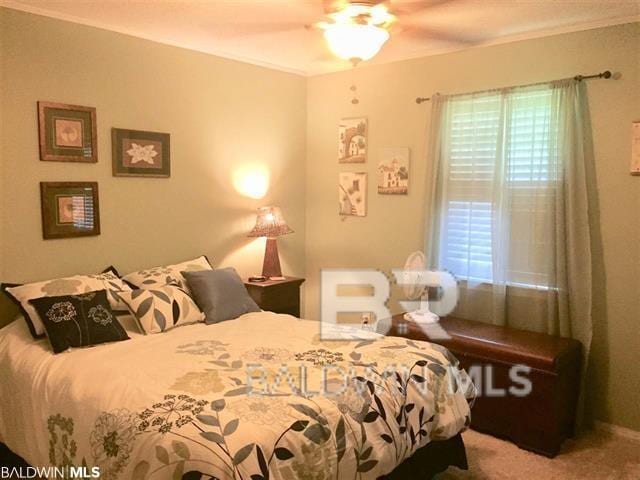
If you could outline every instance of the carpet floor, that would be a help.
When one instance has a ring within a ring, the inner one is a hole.
[[[567,440],[563,445],[562,451],[556,458],[551,459],[520,449],[512,443],[470,430],[463,434],[468,457],[469,471],[452,468],[434,478],[438,480],[498,479],[505,480],[535,479],[543,480],[640,480],[640,442],[635,440],[612,435],[598,431],[585,432],[576,439]]]

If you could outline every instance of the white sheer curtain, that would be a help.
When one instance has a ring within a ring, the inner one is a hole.
[[[569,79],[544,84],[453,96],[437,96],[433,98],[429,156],[433,166],[432,200],[427,245],[431,267],[450,271],[459,279],[461,288],[459,304],[455,314],[462,317],[576,338],[581,341],[587,354],[591,343],[591,252],[585,163],[591,161],[591,142],[586,93],[584,83]]]

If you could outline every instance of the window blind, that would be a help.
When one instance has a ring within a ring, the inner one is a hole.
[[[455,97],[450,100],[450,112],[444,135],[445,153],[443,219],[441,226],[441,266],[462,278],[478,282],[490,282],[494,281],[493,266],[499,255],[508,256],[507,282],[538,286],[547,284],[548,259],[544,259],[545,244],[548,240],[552,199],[558,172],[550,143],[551,113],[551,89],[538,89],[514,93],[496,93]]]

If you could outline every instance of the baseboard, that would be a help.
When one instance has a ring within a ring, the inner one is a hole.
[[[599,431],[608,433],[617,436],[640,442],[640,431],[633,430],[628,428],[600,421],[595,421],[595,429]]]

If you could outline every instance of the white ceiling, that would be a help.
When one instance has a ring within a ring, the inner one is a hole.
[[[323,0],[0,0],[0,5],[128,34],[160,42],[305,75],[313,75],[350,68],[350,64],[332,57],[325,45],[320,31],[304,27],[323,19]],[[640,0],[390,0],[391,8],[416,10],[425,7],[420,12],[400,17],[389,40],[380,53],[368,63],[383,63],[479,46],[636,21],[640,21]],[[420,29],[439,32],[446,40],[415,34]],[[415,33],[401,30],[410,26]]]

